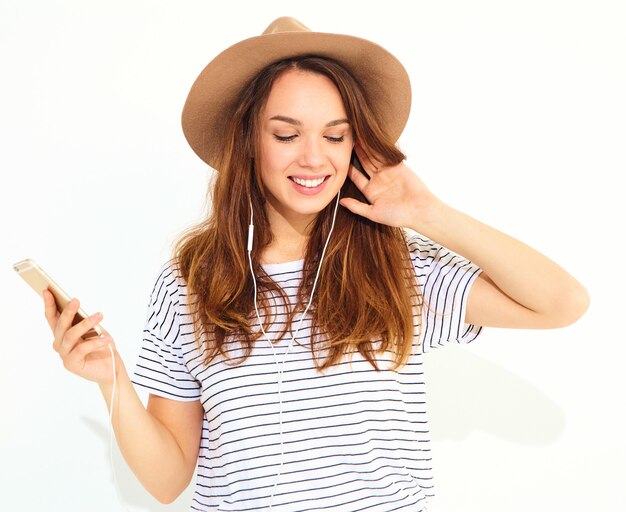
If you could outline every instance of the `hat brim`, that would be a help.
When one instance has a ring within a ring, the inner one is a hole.
[[[189,144],[199,157],[213,168],[218,164],[225,142],[226,128],[244,87],[264,68],[275,61],[306,54],[332,58],[348,69],[363,87],[368,100],[382,127],[394,141],[398,139],[407,122],[411,104],[411,91],[409,77],[403,65],[386,49],[368,40],[348,35],[303,31],[267,34],[246,39],[224,50],[205,67],[193,84],[186,100],[182,114],[182,125],[184,134]]]

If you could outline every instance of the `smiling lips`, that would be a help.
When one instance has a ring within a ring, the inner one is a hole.
[[[331,175],[328,175],[319,177],[299,176],[289,176],[289,180],[293,185],[296,190],[300,193],[308,196],[318,194],[326,188],[326,184]]]
[[[325,176],[317,179],[303,179],[295,177],[291,177],[292,180],[296,183],[302,186],[304,186],[308,188],[316,187],[320,185],[325,179],[326,178]]]
[[[324,185],[329,177],[329,175],[313,179],[309,178],[305,178],[301,177],[291,176],[289,178],[292,182],[298,191],[306,194],[310,194],[319,192],[324,188]]]

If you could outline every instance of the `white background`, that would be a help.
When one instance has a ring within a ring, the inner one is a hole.
[[[533,246],[563,266],[588,288],[592,301],[588,314],[569,328],[544,331],[488,329],[473,346],[441,350],[429,356],[431,422],[438,490],[432,511],[614,511],[626,502],[626,472],[624,346],[624,172],[626,168],[626,12],[620,0],[444,1],[255,2],[75,0],[1,1],[0,6],[0,244],[2,348],[0,379],[0,509],[8,511],[120,511],[108,456],[107,413],[97,387],[66,372],[51,347],[52,338],[43,315],[43,303],[12,270],[13,262],[32,257],[90,312],[100,311],[129,369],[138,353],[150,287],[178,232],[202,218],[209,171],[187,145],[180,127],[180,111],[191,83],[210,59],[232,43],[261,33],[276,16],[292,15],[314,30],[359,35],[384,45],[405,64],[411,77],[414,95],[410,122],[400,141],[410,166],[443,201]],[[143,490],[115,451],[115,465],[122,502],[132,511],[188,511],[191,490],[169,507],[158,504]]]

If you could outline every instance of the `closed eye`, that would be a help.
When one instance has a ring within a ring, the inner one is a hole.
[[[275,139],[279,141],[280,142],[290,142],[296,138],[297,136],[298,135],[284,136],[274,135]]]
[[[286,136],[282,136],[278,135],[275,134],[274,136],[277,141],[282,142],[290,142],[294,140],[297,136],[297,135]],[[334,143],[340,143],[344,141],[344,136],[336,137],[326,136],[328,137],[325,137],[329,142]]]

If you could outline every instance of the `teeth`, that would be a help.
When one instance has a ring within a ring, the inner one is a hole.
[[[293,177],[291,179],[298,184],[302,186],[304,186],[308,188],[311,188],[319,186],[323,182],[325,178],[321,178],[314,180],[304,180],[299,178]]]

